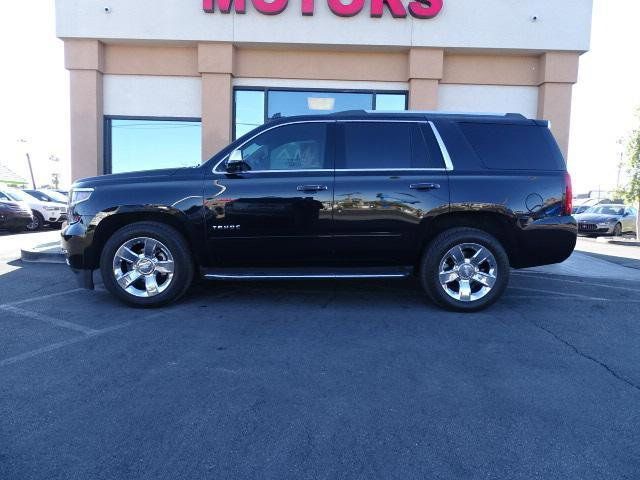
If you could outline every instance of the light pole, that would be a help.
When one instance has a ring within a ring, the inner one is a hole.
[[[623,146],[624,142],[623,138],[619,138],[616,143],[619,147],[619,153],[620,159],[617,166],[618,168],[617,172],[617,176],[616,189],[620,189],[620,181],[621,171],[624,165],[624,159],[623,161],[624,154],[624,150]]]
[[[26,151],[26,156],[29,169],[31,178],[32,184],[33,189],[37,189],[34,176],[31,162],[30,155],[28,151]],[[21,138],[17,141],[20,143],[26,144],[28,143],[26,139]]]

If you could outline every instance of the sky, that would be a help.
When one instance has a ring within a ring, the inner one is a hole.
[[[4,11],[0,19],[0,55],[6,68],[1,77],[0,100],[0,162],[29,179],[25,152],[31,154],[37,185],[49,183],[51,173],[57,171],[62,174],[63,186],[69,182],[70,149],[69,144],[69,76],[64,67],[63,43],[55,37],[54,0],[38,0],[38,2],[3,2]],[[640,46],[637,24],[640,17],[640,0],[594,0],[591,51],[581,56],[579,79],[573,90],[572,119],[569,158],[569,169],[572,174],[575,192],[615,188],[622,146],[617,143],[620,139],[626,140],[637,122],[634,112],[640,105],[640,63],[637,59]],[[57,164],[48,160],[52,154],[61,159]]]

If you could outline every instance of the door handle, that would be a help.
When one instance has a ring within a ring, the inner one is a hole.
[[[422,190],[430,190],[439,189],[441,185],[434,183],[418,183],[416,184],[411,184],[410,187],[411,189]]]
[[[306,192],[313,191],[321,191],[328,190],[328,187],[324,185],[300,185],[296,187],[298,191]]]

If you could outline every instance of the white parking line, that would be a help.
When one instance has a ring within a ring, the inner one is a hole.
[[[0,310],[12,313],[19,316],[25,317],[47,323],[51,324],[55,326],[80,332],[86,335],[93,335],[98,331],[96,330],[85,326],[59,319],[43,314],[18,308],[14,306],[6,305],[4,306],[0,306]]]
[[[93,333],[79,337],[75,337],[71,339],[53,344],[34,350],[1,360],[0,361],[0,367],[2,367],[29,359],[41,354],[62,348],[66,346],[85,341],[103,334],[129,326],[130,322],[110,327],[100,330],[93,330]]]
[[[520,290],[539,293],[543,293],[552,296],[557,296],[571,298],[575,298],[591,300],[604,301],[608,301],[611,300],[606,298],[600,297],[595,297],[578,294],[572,294],[549,290],[531,288],[525,287],[521,287],[509,286],[509,290]]]
[[[640,288],[623,287],[599,283],[585,282],[565,279],[563,278],[555,278],[547,274],[538,274],[518,272],[512,272],[512,275],[526,277],[549,280],[565,283],[570,283],[577,284],[585,286],[593,286],[602,287],[637,293],[640,293]]]
[[[35,297],[31,297],[27,299],[22,300],[13,302],[10,302],[0,305],[0,308],[8,306],[15,306],[36,301],[44,300],[73,293],[84,290],[85,289],[77,288],[61,292]]]

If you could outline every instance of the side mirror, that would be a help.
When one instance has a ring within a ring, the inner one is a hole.
[[[244,164],[242,152],[238,149],[231,152],[226,162],[226,170],[229,172],[237,172],[242,170]]]

